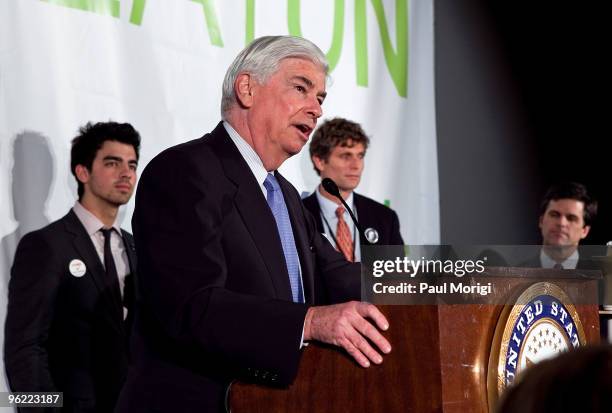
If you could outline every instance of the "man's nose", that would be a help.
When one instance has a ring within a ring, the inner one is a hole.
[[[133,171],[129,164],[122,164],[120,171],[120,177],[131,177],[133,172]]]
[[[315,119],[317,119],[321,117],[323,112],[322,109],[321,104],[317,98],[316,97],[312,103],[311,103],[307,109],[307,113]]]
[[[356,157],[352,157],[349,164],[350,168],[355,169],[359,169],[360,167],[361,161],[360,159]]]

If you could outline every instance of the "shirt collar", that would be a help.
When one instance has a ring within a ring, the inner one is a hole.
[[[91,236],[97,232],[105,226],[103,222],[88,210],[77,200],[73,206],[73,210],[84,227],[89,236]],[[121,234],[121,230],[119,225],[116,219],[112,226],[118,234]]]
[[[262,185],[266,178],[268,173],[263,164],[260,158],[253,148],[249,145],[227,121],[223,121],[223,125],[231,139],[236,146],[241,155],[246,162],[259,184]]]
[[[320,185],[318,185],[315,190],[316,196],[320,206],[321,211],[324,217],[328,219],[332,218],[336,216],[336,210],[340,204],[337,203],[323,196],[320,191]],[[352,190],[345,202],[354,210],[353,201],[353,193]]]
[[[560,263],[564,269],[576,269],[577,264],[579,257],[578,248],[566,259]],[[540,252],[540,260],[542,268],[552,268],[558,263],[546,254],[543,247]]]

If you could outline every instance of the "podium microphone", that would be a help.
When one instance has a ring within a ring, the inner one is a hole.
[[[338,187],[336,183],[332,179],[328,178],[324,178],[322,181],[322,185],[325,190],[332,195],[338,198],[349,213],[351,218],[362,237],[368,245],[372,245],[372,243],[368,240],[363,229],[354,215],[352,210],[347,204],[341,195]]]

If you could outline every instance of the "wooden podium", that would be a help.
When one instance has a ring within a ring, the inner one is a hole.
[[[436,412],[485,413],[491,411],[487,381],[488,366],[497,323],[506,306],[502,304],[441,304],[437,305],[398,305],[378,306],[390,321],[390,329],[384,333],[393,346],[392,352],[384,358],[383,364],[365,369],[356,364],[348,355],[335,348],[315,343],[310,344],[304,352],[297,378],[288,389],[276,389],[237,382],[232,385],[228,395],[231,413],[278,412],[306,413],[315,412]],[[554,281],[562,290],[594,297],[594,301],[585,300],[575,306],[584,330],[587,343],[599,343],[599,328],[597,298],[597,280],[576,282],[568,277],[566,270],[564,279]],[[497,303],[505,302],[502,297],[516,297],[538,278],[554,278],[560,270],[499,268],[496,283],[504,286],[495,291],[498,297]]]

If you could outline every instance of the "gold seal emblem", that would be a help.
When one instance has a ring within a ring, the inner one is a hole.
[[[555,356],[562,352],[584,345],[586,341],[584,331],[576,309],[567,295],[557,285],[547,282],[539,282],[526,289],[518,298],[514,304],[506,306],[500,315],[495,332],[489,361],[488,380],[489,406],[493,405],[504,390],[518,378],[524,370],[541,361]]]

